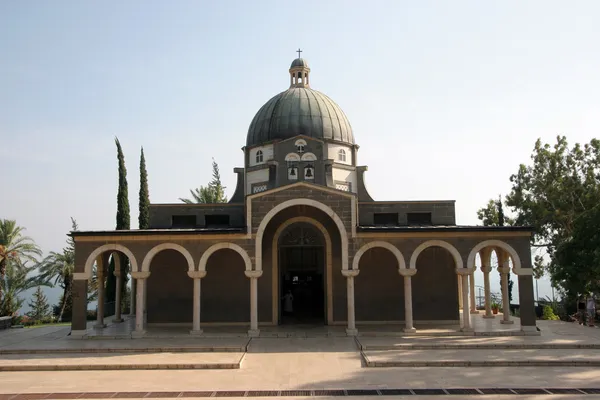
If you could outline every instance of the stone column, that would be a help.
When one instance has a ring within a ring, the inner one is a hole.
[[[490,282],[490,278],[489,273],[490,275],[491,268],[488,263],[487,265],[482,263],[481,269],[484,275],[484,284],[485,306],[485,314],[482,318],[488,318],[492,319],[496,317],[492,314],[491,306],[491,295]]]
[[[130,315],[135,315],[136,305],[136,281],[132,276],[131,278],[131,282],[130,301]]]
[[[470,302],[470,313],[473,314],[479,314],[479,313],[476,307],[476,298],[475,287],[474,272],[476,268],[473,268],[471,273],[469,276],[469,282],[470,298],[469,296]]]
[[[193,299],[193,327],[191,332],[190,330],[190,334],[195,335],[199,335],[203,332],[200,326],[201,316],[201,279],[206,276],[206,271],[188,271],[188,276],[194,280]]]
[[[537,332],[536,322],[535,303],[532,272],[531,268],[521,268],[518,275],[518,285],[520,305],[520,316],[521,330],[527,332]]]
[[[150,276],[150,272],[132,272],[132,276],[136,279],[137,288],[136,311],[136,317],[135,330],[131,335],[135,337],[140,337],[145,334],[146,322],[146,317],[145,313],[146,307],[146,279]]]
[[[463,305],[462,288],[462,280],[461,276],[457,276],[458,293],[459,293],[458,297],[459,301],[459,309],[464,309]]]
[[[105,259],[102,255],[98,256],[96,261],[97,267],[97,288],[98,292],[97,299],[97,321],[93,328],[102,328],[106,327],[104,320],[105,291],[105,281],[104,283],[105,271],[108,265],[105,265]]]
[[[416,331],[413,325],[413,319],[412,296],[412,281],[411,277],[415,275],[418,271],[414,268],[402,268],[398,270],[401,276],[402,274],[404,281],[404,296],[405,318],[405,325],[404,332],[409,333],[415,333]]]
[[[262,276],[263,271],[247,270],[246,269],[245,274],[250,280],[250,328],[247,334],[251,337],[257,337],[260,335],[260,331],[258,327],[258,300],[257,279]]]
[[[510,319],[510,303],[508,281],[508,277],[510,273],[509,256],[505,251],[500,250],[499,263],[498,271],[501,273],[501,285],[503,308],[503,318],[501,322],[503,324],[512,324],[515,322]]]
[[[85,335],[87,331],[87,280],[82,280],[77,279],[73,280],[71,296],[72,298],[72,312],[71,335],[80,337]]]
[[[358,332],[355,325],[355,311],[354,288],[354,278],[359,275],[359,270],[342,270],[342,275],[347,278],[347,327],[346,332],[348,336],[356,336]]]
[[[121,260],[121,256],[117,253],[113,253],[114,262],[115,266],[114,275],[116,279],[116,284],[115,307],[115,315],[113,321],[116,322],[123,322],[121,305],[122,301],[122,285],[123,281],[122,279]]]
[[[473,329],[470,325],[470,314],[466,306],[469,301],[469,286],[468,279],[473,269],[467,268],[457,268],[456,272],[461,279],[461,295],[463,303],[463,310],[462,314],[463,324],[461,331],[466,332],[473,332]]]

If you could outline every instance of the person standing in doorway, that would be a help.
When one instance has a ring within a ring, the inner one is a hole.
[[[284,304],[284,314],[288,315],[292,315],[293,313],[293,302],[294,298],[292,292],[288,289],[287,293],[285,294],[283,298]]]
[[[596,303],[594,295],[591,292],[587,297],[586,305],[588,317],[588,326],[593,327],[595,323],[596,311]]]

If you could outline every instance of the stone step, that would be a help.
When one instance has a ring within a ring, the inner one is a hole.
[[[517,366],[521,367],[558,366],[583,366],[587,367],[594,366],[600,366],[600,351],[579,349],[580,350],[565,350],[557,349],[549,350],[529,349],[507,350],[451,350],[446,349],[433,351],[413,350],[363,351],[361,353],[366,367],[494,367]]]
[[[525,338],[521,337],[509,338],[505,337],[485,338],[476,338],[454,337],[440,338],[433,340],[425,338],[366,338],[360,337],[356,339],[359,349],[366,351],[401,350],[438,350],[442,349],[457,350],[466,350],[471,349],[475,350],[526,349],[538,349],[542,350],[561,349],[600,349],[600,341],[582,340],[561,340],[541,338]]]
[[[229,352],[225,353],[209,352],[202,353],[156,353],[138,354],[114,353],[109,356],[100,356],[96,353],[88,353],[56,355],[41,354],[33,355],[0,355],[0,371],[81,371],[104,370],[170,370],[177,369],[181,370],[188,369],[239,369],[246,353],[239,353]]]
[[[42,341],[35,343],[31,343],[26,347],[20,344],[11,345],[0,348],[0,355],[23,354],[68,354],[87,353],[92,354],[115,353],[193,353],[214,352],[225,353],[229,352],[238,353],[246,352],[250,340],[246,338],[240,339],[223,339],[205,338],[191,339],[187,338],[183,340],[159,341],[151,339],[90,341],[82,340],[54,341]]]

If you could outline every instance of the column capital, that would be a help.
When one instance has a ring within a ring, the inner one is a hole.
[[[417,269],[415,268],[399,268],[398,271],[400,275],[406,277],[410,277],[414,276],[417,272]]]
[[[355,277],[358,276],[360,271],[358,270],[342,270],[341,272],[343,276],[347,278],[351,277]]]
[[[188,271],[187,273],[190,278],[195,279],[201,279],[205,277],[207,272],[205,271]]]
[[[245,270],[245,274],[247,278],[259,278],[262,276],[263,272],[262,270],[259,271],[255,270]]]
[[[148,271],[143,271],[139,272],[131,272],[132,278],[137,279],[146,279],[150,276],[150,272]]]
[[[498,267],[498,272],[505,274],[509,274],[511,270],[510,267]]]
[[[121,272],[122,271],[118,270],[115,269],[113,273],[113,274],[115,277],[119,277],[121,276]]]
[[[472,268],[456,268],[455,270],[457,275],[462,275],[460,276],[467,275],[471,275],[474,271],[475,268],[474,267]]]
[[[480,268],[483,273],[490,273],[492,269],[489,265],[482,265]]]

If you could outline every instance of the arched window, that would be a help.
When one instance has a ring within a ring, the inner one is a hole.
[[[258,150],[256,154],[256,163],[262,163],[263,161],[263,152],[262,150]]]
[[[346,153],[344,149],[340,149],[338,153],[338,160],[344,162],[346,162]]]
[[[305,147],[307,144],[305,140],[301,139],[300,139],[295,142],[295,146],[297,147],[297,151],[300,153],[302,153],[305,151]]]

